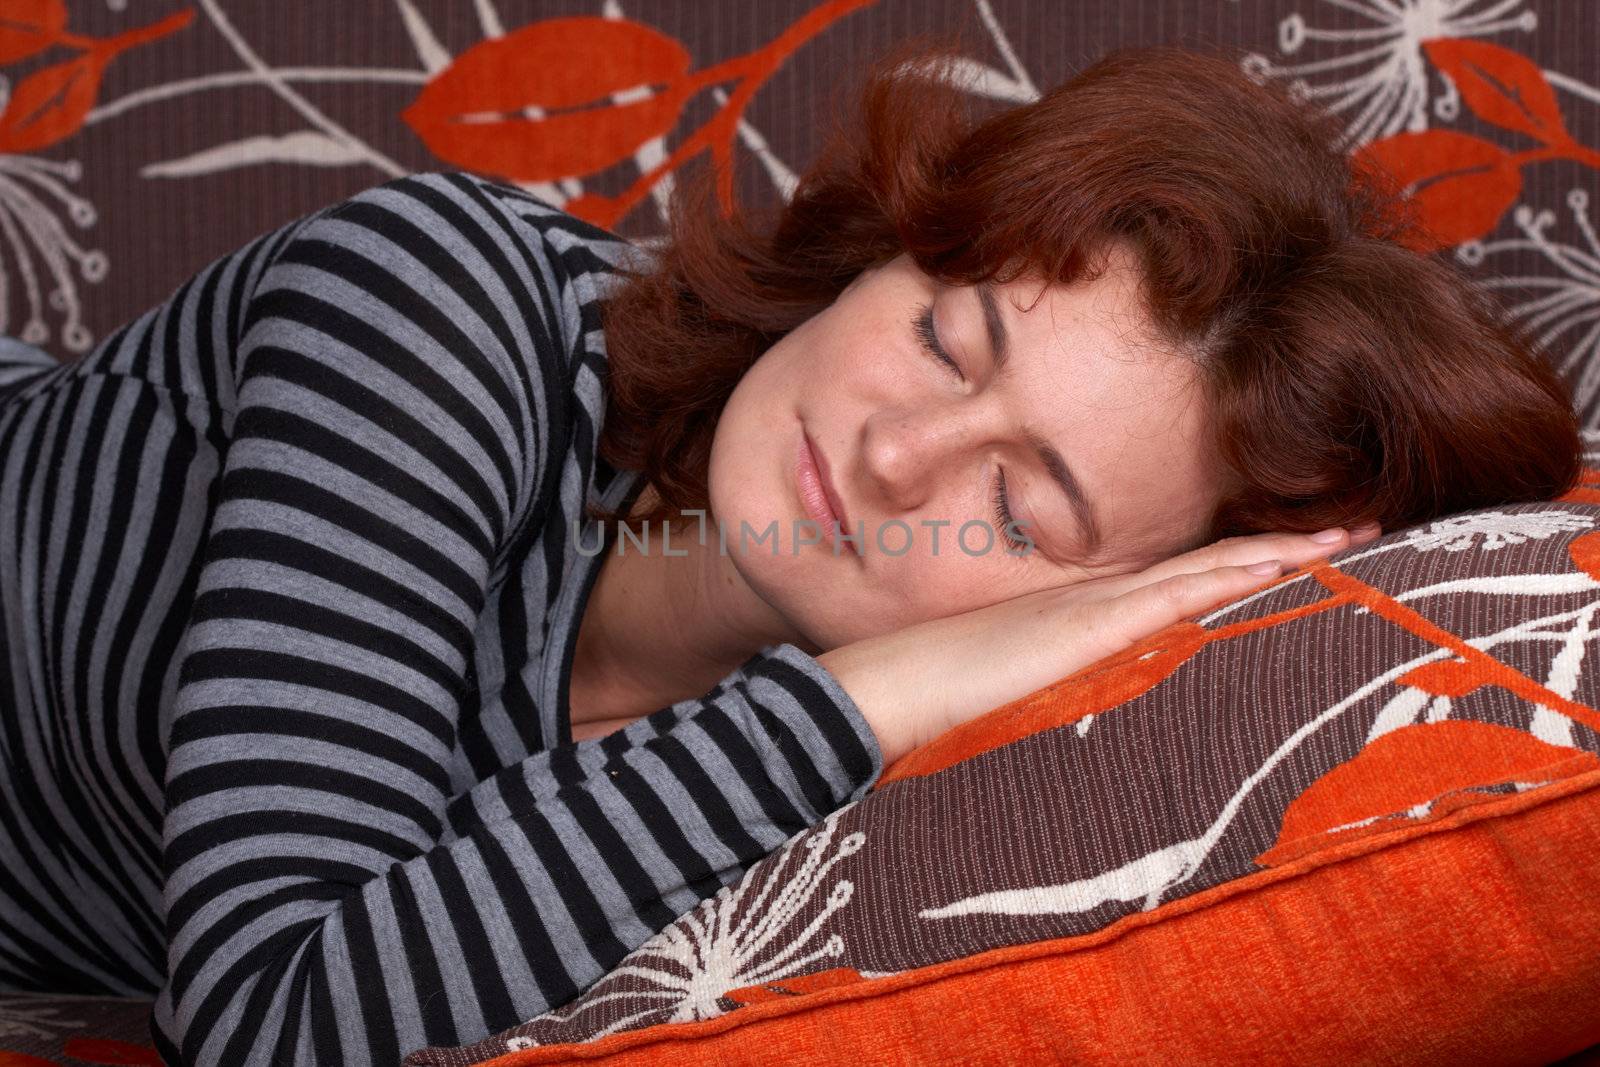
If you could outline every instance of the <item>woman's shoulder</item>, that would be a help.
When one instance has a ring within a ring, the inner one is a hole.
[[[411,197],[422,207],[435,207],[436,214],[445,215],[452,203],[463,208],[492,206],[526,234],[534,234],[563,260],[571,260],[575,251],[600,257],[601,264],[580,264],[586,269],[648,263],[652,258],[651,251],[525,188],[499,179],[456,168],[411,173],[379,184],[327,209],[328,213],[339,214],[350,203],[364,198]],[[468,216],[457,216],[463,223]]]
[[[463,170],[417,172],[373,185],[314,213],[279,245],[244,311],[237,362],[241,398],[254,377],[254,398],[284,387],[385,413],[376,420],[420,437],[444,431],[463,456],[480,453],[505,456],[513,526],[521,525],[527,505],[548,501],[569,453],[592,450],[582,437],[598,428],[604,412],[604,346],[597,343],[599,285],[629,243],[519,188]],[[293,407],[287,392],[277,407]],[[470,479],[472,462],[459,468]]]
[[[448,169],[411,173],[367,188],[310,215],[298,235],[337,245],[359,244],[362,254],[409,274],[435,263],[431,273],[454,288],[473,288],[473,274],[523,279],[516,287],[535,296],[542,312],[559,316],[561,331],[569,346],[578,339],[571,332],[594,329],[592,307],[620,280],[621,272],[644,272],[653,267],[654,253],[519,186],[464,170]],[[462,265],[471,260],[479,269],[463,274]]]
[[[579,281],[587,297],[600,292],[591,283],[608,284],[618,270],[647,271],[654,265],[655,255],[646,245],[637,244],[526,189],[496,180],[460,171],[443,171],[425,175],[430,178],[445,176],[452,182],[467,181],[500,202],[511,215],[538,233],[557,260],[564,276]]]

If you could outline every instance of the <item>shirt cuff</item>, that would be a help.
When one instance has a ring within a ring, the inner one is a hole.
[[[797,805],[809,809],[808,822],[818,822],[835,809],[864,798],[883,771],[883,756],[876,735],[856,704],[832,674],[812,656],[790,643],[766,646],[739,667],[744,681],[737,683],[764,731],[768,763],[774,778]]]

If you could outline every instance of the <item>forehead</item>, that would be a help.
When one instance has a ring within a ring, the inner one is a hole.
[[[1066,284],[1031,272],[992,287],[996,297],[1004,297],[1004,314],[1014,331],[1021,330],[1037,347],[1048,344],[1064,331],[1095,336],[1103,347],[1111,338],[1130,350],[1160,349],[1172,354],[1155,329],[1147,310],[1142,264],[1133,245],[1124,240],[1109,240],[1087,261],[1096,273]]]
[[[998,311],[1006,323],[1012,350],[1005,383],[998,385],[1021,422],[1038,430],[1065,455],[1095,508],[1106,539],[1105,557],[1120,558],[1197,536],[1215,493],[1214,462],[1209,441],[1210,416],[1201,369],[1185,352],[1158,334],[1146,310],[1141,267],[1131,246],[1115,242],[1104,249],[1099,277],[1064,284],[1026,275],[995,287]],[[975,288],[968,296],[977,316],[982,312]]]

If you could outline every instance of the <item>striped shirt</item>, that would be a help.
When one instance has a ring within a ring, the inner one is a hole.
[[[394,1064],[415,1047],[470,1043],[570,1000],[648,938],[827,813],[863,797],[883,767],[872,731],[834,677],[795,645],[766,645],[705,695],[668,706],[605,738],[572,743],[566,690],[579,620],[613,534],[581,516],[584,500],[625,508],[643,487],[639,473],[611,468],[598,454],[606,357],[597,304],[633,246],[513,187],[446,170],[392,180],[286,224],[212,263],[79,360],[64,364],[11,340],[0,350],[0,990],[154,994],[153,1040],[169,1063]]]

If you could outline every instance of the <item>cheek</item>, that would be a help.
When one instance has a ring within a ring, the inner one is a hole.
[[[785,465],[781,462],[785,444],[798,429],[796,399],[783,367],[783,353],[775,346],[756,361],[736,384],[717,419],[713,435],[708,474],[712,512],[729,520],[731,533],[736,534],[741,517],[760,529],[772,518],[781,518],[773,509],[783,503]]]
[[[920,623],[983,607],[1059,583],[996,549],[986,554],[968,557],[950,539],[948,528],[941,529],[939,555],[931,555],[931,530],[913,527],[924,536],[907,554],[896,557],[880,553],[869,539],[866,578],[828,583],[820,571],[834,572],[828,560],[802,553],[800,557],[754,553],[735,562],[753,589],[821,647],[828,648],[896,631]],[[894,531],[888,547],[896,550],[904,543],[898,530]],[[974,535],[968,544],[976,550],[982,543]]]
[[[1047,586],[1037,569],[1006,554],[998,544],[987,552],[969,556],[956,544],[952,527],[940,528],[938,555],[931,555],[931,529],[916,527],[919,539],[911,552],[899,557],[870,556],[874,614],[891,629],[982,608]],[[967,543],[977,553],[983,546],[983,536],[974,528]],[[895,541],[891,547],[899,547],[900,531],[894,531]]]

